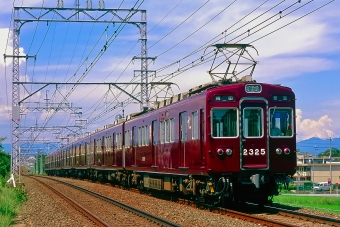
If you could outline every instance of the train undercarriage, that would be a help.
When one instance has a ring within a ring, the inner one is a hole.
[[[262,206],[270,201],[273,196],[279,194],[278,185],[286,182],[286,174],[269,175],[265,172],[254,173],[245,175],[235,174],[222,175],[218,174],[209,176],[203,175],[179,175],[126,170],[126,169],[113,170],[90,168],[77,169],[73,168],[67,169],[55,169],[46,171],[49,176],[71,177],[81,179],[88,179],[94,181],[98,181],[102,183],[109,183],[115,185],[120,185],[126,188],[137,188],[141,190],[147,190],[151,191],[175,193],[184,197],[192,199],[202,203],[218,206],[228,206],[229,204],[249,202],[253,202]]]

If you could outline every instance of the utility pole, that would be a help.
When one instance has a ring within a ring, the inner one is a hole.
[[[314,158],[312,153],[312,175],[313,189],[313,193],[314,191],[314,172],[315,174],[314,169]],[[316,152],[316,145],[314,147]]]
[[[330,137],[330,157],[329,155],[330,159],[330,181],[331,185],[330,189],[330,193],[332,193],[332,137]]]
[[[132,9],[105,9],[103,0],[101,9],[86,9],[79,8],[79,0],[75,0],[78,6],[74,8],[63,8],[63,0],[57,0],[57,8],[45,7],[14,7],[13,43],[13,55],[4,55],[4,57],[13,57],[12,94],[12,144],[11,167],[11,174],[18,176],[20,181],[20,138],[21,134],[20,127],[20,117],[21,111],[20,104],[25,100],[20,100],[19,79],[19,58],[36,58],[36,56],[20,56],[19,47],[19,39],[20,31],[23,25],[29,22],[43,22],[47,23],[52,22],[89,22],[113,24],[118,23],[135,25],[139,29],[141,40],[141,57],[143,61],[141,68],[142,72],[141,79],[142,94],[144,94],[141,105],[146,106],[148,99],[146,89],[147,78],[146,78],[148,70],[146,60],[148,59],[146,45],[147,40],[146,21],[146,10]],[[133,16],[138,13],[142,14],[140,20],[134,20]],[[69,17],[68,12],[71,11],[75,11],[74,16]],[[55,13],[61,17],[55,18],[53,17]],[[91,16],[92,13],[97,13],[96,16]],[[38,11],[40,16],[35,16]],[[91,68],[88,68],[86,72],[87,73]],[[108,42],[112,42],[111,38]],[[92,1],[89,2],[92,6]],[[111,43],[106,43],[105,46]],[[94,63],[90,65],[93,67]]]

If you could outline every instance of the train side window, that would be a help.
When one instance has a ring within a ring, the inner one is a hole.
[[[161,121],[160,124],[161,142],[163,145],[165,142],[165,121]]]
[[[170,142],[170,119],[169,119],[165,121],[165,134],[166,134],[165,138],[165,142],[168,143]]]
[[[150,139],[149,127],[147,124],[144,129],[145,129],[145,144],[146,146],[149,145],[149,137]]]
[[[173,142],[175,141],[175,119],[174,118],[170,119],[171,123],[170,122],[171,132],[170,141]]]
[[[118,149],[119,149],[119,133],[115,133],[115,148]]]
[[[243,135],[246,137],[262,137],[263,135],[263,115],[262,108],[252,107],[248,108],[244,108],[243,113]]]
[[[197,140],[199,135],[198,126],[198,112],[196,111],[197,112],[193,112],[192,115],[192,138],[193,140]]]
[[[156,145],[158,144],[158,136],[159,138],[158,129],[158,121],[153,121],[152,124],[152,128],[153,132],[152,130],[153,140],[153,144]]]
[[[125,132],[125,147],[128,148],[130,147],[130,131],[128,130],[126,131]]]
[[[119,140],[119,149],[122,149],[122,133],[117,134],[119,135],[118,140],[119,138],[118,142]]]
[[[292,137],[293,135],[293,109],[291,108],[280,108],[274,107],[276,108],[270,108],[270,136],[273,137]]]
[[[138,130],[138,146],[140,147],[142,144],[142,127],[139,127]]]
[[[235,108],[214,108],[211,113],[212,117],[211,124],[212,124],[211,128],[212,132],[212,137],[216,138],[225,137],[237,137],[238,135],[238,126],[237,109]]]
[[[145,132],[145,126],[142,126],[141,129],[141,145],[144,146],[145,146],[145,135],[146,137]]]
[[[187,141],[187,113],[185,112],[181,112],[183,113],[180,113],[180,140],[183,141]]]
[[[137,127],[133,127],[132,129],[133,141],[133,146],[136,147],[138,143],[138,132],[136,128]]]

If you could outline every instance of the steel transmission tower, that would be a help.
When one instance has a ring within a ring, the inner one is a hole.
[[[141,62],[141,109],[149,106],[148,89],[148,71],[147,40],[147,33],[146,10],[132,9],[111,9],[73,8],[63,8],[63,1],[59,2],[58,0],[58,8],[36,7],[14,7],[13,47],[13,55],[4,55],[4,57],[13,57],[12,94],[12,144],[11,167],[11,173],[20,177],[20,114],[21,112],[20,105],[19,74],[19,58],[35,58],[35,56],[19,56],[19,40],[20,30],[23,25],[28,22],[75,22],[110,23],[118,23],[131,24],[137,26],[141,35],[141,52],[140,56]],[[136,21],[130,21],[131,17],[138,13],[141,13],[141,19]],[[92,16],[90,12],[97,12],[96,16]],[[113,19],[106,19],[108,15],[113,16]],[[25,14],[26,18],[19,18]],[[54,19],[54,15],[58,15],[58,18]],[[127,13],[128,15],[124,17],[123,13]],[[69,15],[70,11],[75,12]]]

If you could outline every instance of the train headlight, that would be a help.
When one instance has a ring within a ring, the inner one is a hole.
[[[232,155],[232,149],[228,148],[227,150],[226,148],[226,155],[230,155],[228,156]]]
[[[277,147],[276,152],[278,155],[282,154],[282,151],[279,147],[278,149]]]
[[[285,148],[284,151],[284,152],[287,156],[290,152],[290,149],[289,148]]]
[[[225,153],[224,152],[223,149],[219,148],[218,150],[217,148],[217,154],[221,156]]]

